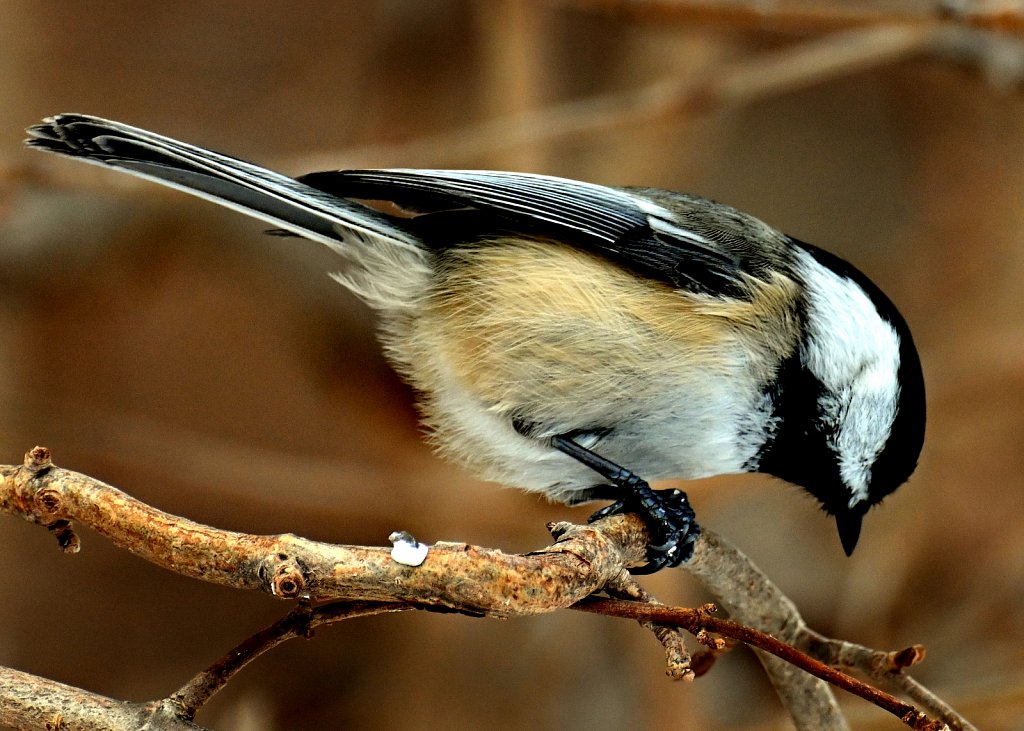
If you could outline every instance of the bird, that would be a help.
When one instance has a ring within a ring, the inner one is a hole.
[[[681,489],[653,489],[648,481],[744,473],[766,473],[804,489],[835,522],[845,554],[854,552],[866,512],[911,478],[923,447],[926,411],[922,365],[907,323],[891,300],[860,270],[832,253],[782,233],[752,215],[696,195],[647,187],[615,187],[532,173],[482,170],[368,169],[315,172],[293,178],[238,159],[119,122],[66,112],[29,127],[26,145],[152,180],[270,222],[274,232],[324,243],[341,257],[334,278],[378,312],[380,340],[391,365],[415,389],[427,439],[439,452],[481,478],[536,492],[568,505],[610,500],[590,520],[633,511],[646,522],[650,538],[645,562],[630,569],[643,575],[688,562],[701,531],[690,499]]]

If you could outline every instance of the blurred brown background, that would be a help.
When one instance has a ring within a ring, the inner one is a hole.
[[[733,540],[788,592],[819,631],[885,649],[923,642],[930,654],[915,674],[985,729],[1024,729],[1024,305],[1024,104],[1019,3],[1003,32],[915,18],[932,3],[874,3],[865,25],[821,14],[831,3],[776,3],[763,19],[698,2],[699,12],[667,2],[631,4],[651,13],[610,13],[615,3],[374,0],[351,2],[154,3],[130,0],[85,4],[8,0],[0,27],[0,463],[17,463],[34,444],[50,446],[58,463],[103,479],[158,507],[224,528],[380,545],[399,527],[426,541],[454,539],[519,551],[546,545],[545,521],[588,515],[473,479],[435,458],[420,442],[409,392],[389,373],[374,342],[372,315],[325,275],[334,265],[330,252],[306,241],[265,237],[260,223],[170,191],[20,148],[23,127],[48,114],[70,110],[117,118],[298,174],[317,168],[388,166],[512,168],[612,183],[669,186],[729,202],[855,261],[898,302],[915,332],[929,383],[930,427],[920,469],[910,484],[870,515],[856,556],[844,559],[831,524],[801,492],[763,478],[718,479],[689,488],[702,522]],[[196,720],[222,729],[361,728],[786,728],[786,720],[748,652],[734,651],[694,685],[674,685],[663,676],[661,650],[650,636],[629,623],[569,612],[508,623],[422,614],[354,621],[276,650],[242,673]],[[133,701],[162,697],[238,641],[288,610],[284,603],[179,578],[120,552],[87,530],[81,555],[62,556],[42,529],[7,518],[0,525],[6,578],[0,599],[0,663]],[[663,601],[693,604],[706,599],[681,570],[644,580]],[[856,700],[842,699],[856,728],[899,728],[898,722]]]

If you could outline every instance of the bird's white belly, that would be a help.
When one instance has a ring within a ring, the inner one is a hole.
[[[762,445],[769,416],[761,406],[759,370],[734,326],[724,326],[722,316],[703,300],[636,277],[602,259],[568,247],[528,241],[511,241],[444,254],[452,260],[420,307],[390,320],[385,338],[391,358],[422,395],[421,406],[431,439],[441,452],[484,478],[565,499],[602,481],[596,473],[551,447],[549,436],[594,430],[604,436],[585,447],[647,479],[699,477],[741,471]],[[532,425],[527,437],[512,426],[516,419]]]
[[[657,403],[610,400],[602,405],[598,399],[587,404],[587,412],[604,416],[602,420],[575,421],[571,409],[540,432],[525,436],[514,429],[512,415],[482,402],[477,394],[461,385],[457,379],[450,378],[431,396],[426,416],[432,442],[446,455],[483,479],[542,493],[555,500],[569,501],[575,493],[605,482],[597,473],[555,449],[549,442],[549,437],[596,424],[609,429],[607,434],[581,437],[580,444],[648,480],[671,478],[689,479],[740,472],[755,457],[769,414],[750,406],[759,396],[739,393],[726,382],[707,384],[698,390],[667,392]],[[741,414],[759,413],[758,423],[744,423]]]

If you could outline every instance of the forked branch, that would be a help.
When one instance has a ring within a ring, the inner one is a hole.
[[[642,562],[648,538],[643,522],[635,516],[615,516],[586,527],[565,523],[550,526],[556,542],[542,550],[519,556],[454,542],[434,544],[417,566],[384,548],[330,545],[290,535],[259,536],[220,530],[164,513],[90,477],[54,466],[45,447],[29,451],[22,466],[0,466],[0,511],[44,525],[54,533],[62,550],[73,553],[81,548],[71,521],[84,522],[120,547],[177,573],[216,583],[301,600],[301,604],[281,621],[249,638],[166,699],[147,704],[123,704],[15,671],[0,672],[0,721],[23,728],[45,728],[56,719],[66,728],[77,727],[61,714],[80,695],[90,698],[90,709],[110,708],[109,727],[130,728],[142,716],[171,728],[186,728],[202,705],[247,663],[289,638],[306,636],[313,627],[359,616],[419,608],[490,617],[526,616],[569,607],[637,620],[654,632],[665,648],[670,676],[691,680],[695,674],[677,628],[693,633],[701,643],[720,650],[723,637],[743,642],[774,658],[764,664],[789,712],[801,727],[845,728],[845,723],[821,678],[870,700],[916,729],[972,728],[943,702],[906,678],[902,671],[921,652],[879,653],[824,638],[808,629],[790,601],[740,553],[709,531],[701,537],[687,569],[704,583],[734,619],[719,619],[707,610],[662,606],[629,576],[627,567]],[[839,671],[835,666],[854,669],[915,699],[921,709]],[[613,598],[593,598],[600,591]],[[45,698],[44,704],[25,700]]]

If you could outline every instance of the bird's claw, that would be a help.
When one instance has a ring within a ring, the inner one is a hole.
[[[636,575],[652,574],[664,568],[679,566],[692,556],[695,542],[701,531],[685,493],[677,489],[656,491],[652,490],[643,496],[631,495],[595,512],[589,519],[590,523],[612,515],[628,513],[637,513],[642,517],[649,530],[651,539],[647,549],[647,564],[632,568],[630,572]]]

